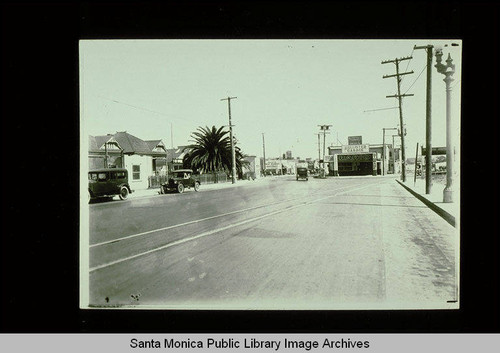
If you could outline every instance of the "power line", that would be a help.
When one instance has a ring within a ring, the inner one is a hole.
[[[187,122],[190,122],[198,124],[205,125],[206,124],[200,121],[181,118],[176,118],[166,114],[143,107],[123,102],[113,99],[99,95],[95,95],[95,96],[115,103],[131,107],[136,109],[145,111],[163,116],[167,117],[170,119],[179,121],[185,124],[187,124]]]
[[[411,54],[409,55],[410,59],[408,61],[407,65],[405,69],[405,71],[407,71],[410,64],[412,60],[412,55],[414,52],[415,48],[413,48]],[[404,76],[401,78],[401,82],[403,81],[405,77]]]
[[[389,110],[394,109],[398,109],[398,107],[391,107],[387,108],[382,108],[378,109],[368,110],[363,111],[363,113],[370,112],[378,111]]]
[[[410,86],[405,92],[405,94],[407,93],[416,82],[419,78],[425,69],[426,69],[427,65],[428,64],[426,64],[421,71],[417,77]]]

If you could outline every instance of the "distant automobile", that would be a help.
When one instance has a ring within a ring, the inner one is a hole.
[[[175,191],[179,193],[183,193],[186,188],[194,188],[195,192],[199,191],[200,185],[200,181],[192,177],[193,170],[189,169],[180,169],[174,171],[168,181],[160,185],[160,194],[164,194],[170,191]]]
[[[308,169],[304,167],[297,167],[296,170],[296,178],[297,182],[299,179],[305,179],[307,182],[308,178]]]
[[[133,192],[128,182],[128,170],[121,168],[105,168],[88,171],[88,185],[89,201],[94,198],[111,197],[118,195],[121,200],[127,199],[128,195]]]

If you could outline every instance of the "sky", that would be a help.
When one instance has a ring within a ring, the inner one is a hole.
[[[318,125],[332,125],[326,137],[326,145],[348,144],[348,136],[362,136],[363,143],[382,144],[383,128],[397,128],[399,124],[398,100],[385,96],[398,94],[396,78],[382,78],[396,73],[396,64],[381,62],[411,56],[411,60],[400,62],[400,72],[415,71],[402,77],[401,92],[415,95],[403,98],[403,117],[407,133],[405,142],[407,157],[414,156],[417,143],[425,145],[426,78],[426,50],[413,50],[415,45],[443,46],[443,61],[450,54],[456,67],[451,86],[451,110],[457,137],[459,133],[461,75],[461,41],[452,39],[434,40],[413,40],[80,40],[80,115],[82,144],[88,140],[88,135],[102,135],[125,131],[144,140],[161,140],[169,147],[190,144],[191,134],[199,127],[228,126],[228,101],[223,98],[238,97],[231,100],[231,116],[234,134],[243,153],[262,157],[264,133],[266,158],[277,157],[291,150],[293,157],[318,158]],[[434,147],[446,145],[446,96],[444,76],[432,67],[432,143]],[[392,143],[392,136],[397,131],[386,131],[386,143]],[[323,136],[320,141],[322,155]]]

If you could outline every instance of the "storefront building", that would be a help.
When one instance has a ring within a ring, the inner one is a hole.
[[[396,160],[396,155],[399,155],[399,149],[393,150],[392,145],[388,144],[385,145],[386,150],[384,155],[383,151],[384,144],[353,144],[352,145],[332,146],[328,147],[329,155],[325,160],[328,164],[328,169],[329,175],[334,176],[369,175],[381,175],[383,172],[383,168],[387,168],[384,173],[388,173],[391,170],[394,174],[394,164],[400,161],[399,156]],[[383,157],[385,160],[385,164],[383,167]]]

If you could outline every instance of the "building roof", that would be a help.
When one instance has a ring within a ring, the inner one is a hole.
[[[145,141],[124,131],[122,132],[117,132],[114,134],[110,134],[99,136],[89,136],[89,152],[102,152],[102,148],[105,143],[111,141],[116,142],[123,151],[124,154],[154,155],[160,154],[157,152],[153,152],[153,149],[157,147],[161,142],[161,140],[153,140]]]
[[[184,151],[184,148],[187,146],[178,146],[177,148],[169,149],[167,149],[167,153],[169,161],[170,160],[183,159],[186,154],[189,151]]]
[[[148,141],[144,141],[148,144],[148,146],[151,151],[157,147],[162,141],[160,140],[146,140]]]

